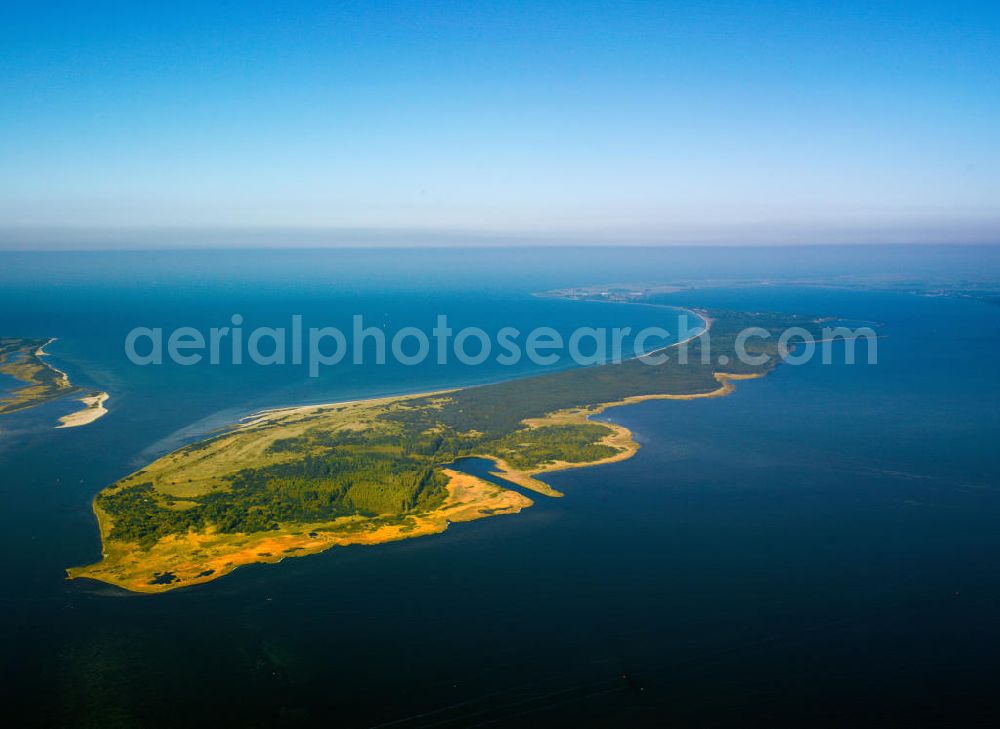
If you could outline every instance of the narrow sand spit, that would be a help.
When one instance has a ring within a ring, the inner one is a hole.
[[[103,416],[109,411],[104,407],[104,403],[110,398],[107,392],[100,392],[78,399],[86,406],[82,409],[64,416],[59,419],[60,425],[56,426],[58,428],[66,428],[83,426],[91,423]]]

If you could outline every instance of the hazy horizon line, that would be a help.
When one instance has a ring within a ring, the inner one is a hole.
[[[916,246],[985,246],[1000,244],[1000,221],[970,225],[882,226],[826,226],[792,225],[776,227],[750,224],[743,225],[691,227],[683,231],[623,230],[543,231],[436,228],[362,228],[314,226],[28,226],[0,226],[0,251],[223,249],[423,248],[620,247],[624,248],[705,247]]]

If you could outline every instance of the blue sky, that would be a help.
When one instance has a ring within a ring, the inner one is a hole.
[[[741,3],[509,2],[41,3],[4,4],[0,15],[0,246],[52,245],[63,241],[218,242],[235,231],[246,240],[280,242],[429,242],[522,241],[654,243],[1000,242],[1000,6],[996,3],[747,2]]]

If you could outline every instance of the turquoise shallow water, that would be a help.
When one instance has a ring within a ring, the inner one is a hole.
[[[455,526],[442,535],[375,547],[341,549],[272,566],[253,566],[208,585],[148,598],[61,577],[63,567],[96,559],[100,550],[89,504],[96,490],[166,450],[261,407],[469,384],[530,372],[531,368],[346,368],[314,381],[295,368],[137,368],[124,358],[121,339],[131,326],[211,325],[237,311],[254,322],[283,321],[291,312],[326,319],[359,312],[398,327],[443,312],[475,326],[661,325],[666,310],[542,300],[530,292],[553,287],[719,274],[749,277],[911,268],[929,274],[997,271],[993,254],[931,250],[903,255],[881,249],[868,252],[743,253],[634,251],[521,252],[245,252],[3,256],[0,320],[3,333],[57,337],[52,360],[82,384],[111,392],[110,415],[85,429],[50,431],[58,405],[10,416],[0,423],[0,522],[5,706],[39,724],[211,722],[367,726],[405,718],[410,725],[465,725],[480,722],[797,725],[857,721],[994,718],[1000,635],[1000,471],[995,366],[1000,354],[1000,308],[973,301],[789,286],[705,289],[675,296],[676,304],[811,313],[882,322],[878,365],[785,366],[763,380],[745,382],[727,399],[648,403],[605,414],[633,429],[643,448],[628,462],[551,475],[565,499],[543,501],[520,515]]]

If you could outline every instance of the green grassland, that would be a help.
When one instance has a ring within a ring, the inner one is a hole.
[[[273,411],[249,420],[231,430],[170,453],[100,492],[94,502],[106,550],[102,563],[70,571],[73,576],[93,577],[134,589],[157,591],[214,578],[226,570],[198,569],[199,562],[218,561],[235,538],[246,553],[249,534],[262,544],[269,536],[316,535],[325,530],[341,539],[345,528],[372,532],[387,525],[409,525],[458,504],[447,465],[464,456],[494,457],[517,483],[550,495],[559,495],[532,476],[556,468],[573,467],[630,456],[636,447],[624,428],[586,419],[603,406],[667,395],[681,398],[726,394],[719,372],[739,378],[763,375],[777,365],[777,335],[788,326],[799,326],[819,336],[820,321],[799,316],[711,310],[711,356],[703,361],[709,338],[701,336],[688,344],[688,363],[681,364],[674,349],[668,361],[655,365],[636,359],[451,391]],[[746,349],[767,359],[757,366],[738,362],[735,347],[737,333],[751,325],[772,332],[772,337],[751,340]],[[198,578],[160,580],[165,564],[157,555],[169,553],[173,565],[185,548],[185,568]]]
[[[72,385],[64,373],[54,368],[42,359],[42,350],[52,340],[33,338],[0,338],[0,372],[15,378],[25,384],[0,395],[0,414],[10,413],[36,406],[79,391],[81,389]]]

